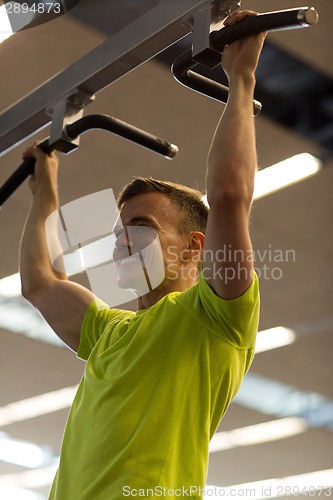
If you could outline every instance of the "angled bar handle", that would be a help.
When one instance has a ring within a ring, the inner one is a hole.
[[[221,60],[221,54],[225,46],[239,39],[266,31],[272,31],[311,26],[317,22],[318,18],[318,14],[314,8],[305,7],[301,8],[265,13],[247,17],[235,25],[225,27],[217,31],[213,31],[209,37],[209,42],[210,46],[192,57],[192,50],[186,52],[178,57],[172,66],[172,73],[176,80],[187,87],[209,97],[221,102],[226,103],[228,98],[228,87],[192,71],[195,66],[200,63],[212,68],[219,64]],[[262,106],[258,101],[254,101],[254,116],[260,112]]]
[[[64,141],[70,141],[75,139],[84,132],[95,129],[102,129],[116,134],[157,153],[171,159],[178,153],[178,147],[136,127],[115,118],[104,115],[91,115],[82,118],[73,123],[66,126],[64,130],[64,139],[57,140],[52,144],[49,143],[49,138],[45,139],[39,146],[44,152],[49,154],[54,150],[62,151],[62,145]],[[28,177],[34,173],[35,159],[31,157],[25,159],[22,163],[7,180],[0,189],[0,209],[4,203],[12,194],[24,181]]]
[[[134,126],[116,118],[105,115],[88,115],[90,116],[83,117],[75,122],[66,126],[64,132],[71,140],[75,139],[81,134],[94,129],[100,129],[109,131],[139,145],[165,157],[169,159],[174,158],[178,151],[178,147]]]
[[[214,80],[208,78],[197,73],[191,70],[199,64],[192,59],[192,51],[188,50],[176,59],[176,60],[172,66],[172,72],[174,77],[178,82],[191,89],[197,92],[223,103],[227,103],[229,89],[228,87]],[[260,102],[254,100],[254,115],[257,115],[260,111],[262,106]]]

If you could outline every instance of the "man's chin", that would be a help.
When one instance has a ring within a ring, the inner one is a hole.
[[[118,277],[117,283],[118,287],[125,290],[130,290],[138,296],[146,295],[149,291],[149,287],[146,280],[145,276],[137,276],[121,274]]]

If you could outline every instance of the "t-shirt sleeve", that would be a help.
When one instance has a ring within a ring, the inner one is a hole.
[[[258,276],[254,273],[252,283],[243,295],[235,299],[228,300],[220,298],[212,289],[205,280],[201,271],[200,273],[198,287],[198,293],[200,301],[215,333],[222,336],[229,342],[239,348],[254,348],[256,340],[256,336],[258,328],[260,302]]]
[[[77,353],[77,357],[84,360],[87,360],[93,348],[100,338],[112,319],[119,315],[121,311],[116,309],[110,309],[108,305],[99,299],[96,298],[89,306],[87,310],[81,327],[79,347]]]

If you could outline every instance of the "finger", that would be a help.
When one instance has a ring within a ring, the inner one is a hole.
[[[37,141],[31,146],[26,149],[22,154],[22,156],[24,159],[28,157],[33,157],[36,159],[45,157],[45,153],[38,147],[41,143],[43,141]]]
[[[245,18],[249,16],[253,16],[257,15],[257,13],[253,11],[245,10],[247,11],[237,11],[228,16],[224,22],[225,25],[231,26],[236,24],[241,21]]]
[[[248,10],[244,10],[242,11],[236,11],[230,14],[224,21],[224,25],[227,26],[231,26],[236,24],[241,21],[245,18],[249,16],[253,16],[257,15],[257,12]]]
[[[38,146],[39,142],[36,142],[32,145],[28,147],[27,147],[23,153],[24,155],[28,155],[32,156],[31,155],[34,150]]]

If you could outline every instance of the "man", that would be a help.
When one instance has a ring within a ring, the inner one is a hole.
[[[137,313],[110,308],[96,299],[89,290],[68,281],[66,276],[51,267],[45,234],[45,219],[58,208],[57,181],[57,160],[55,155],[46,156],[35,146],[25,152],[37,159],[35,173],[29,181],[34,198],[21,244],[21,265],[22,293],[41,313],[65,343],[88,362],[70,413],[64,436],[59,469],[50,493],[51,500],[119,500],[126,496],[202,498],[207,469],[209,442],[252,361],[258,323],[259,301],[257,277],[253,271],[252,250],[248,227],[255,171],[257,166],[253,112],[253,96],[255,84],[255,70],[265,37],[264,33],[233,43],[223,51],[223,66],[230,84],[229,100],[215,134],[208,159],[207,194],[210,209],[206,226],[207,214],[198,194],[180,186],[149,179],[138,179],[125,188],[118,199],[121,221],[115,231],[118,236],[115,253],[121,286],[139,291],[140,285],[133,284],[136,259],[126,261],[128,254],[143,250],[135,236],[144,226],[154,230],[159,237],[166,275],[157,287],[138,297]],[[224,23],[229,26],[255,13],[245,11],[232,13]],[[218,257],[224,252],[223,263]],[[137,228],[131,236],[130,229]]]

